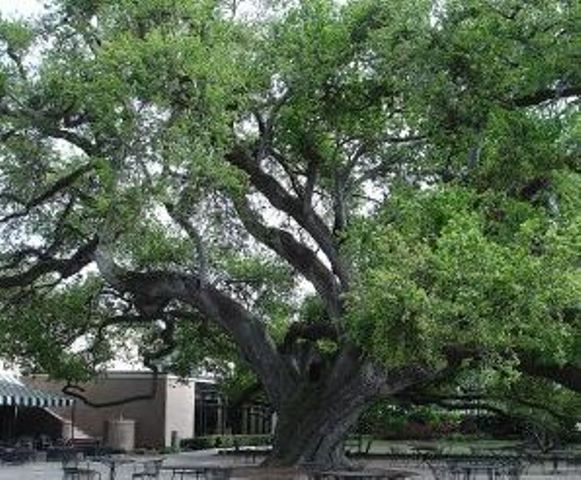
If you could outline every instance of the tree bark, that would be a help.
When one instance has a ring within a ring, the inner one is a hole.
[[[265,463],[267,466],[282,467],[312,464],[322,468],[349,468],[353,467],[344,453],[344,442],[349,432],[355,425],[364,408],[372,402],[374,397],[358,391],[345,388],[332,395],[324,395],[316,385],[303,390],[283,405],[278,412],[278,421],[273,441],[273,451]]]
[[[282,402],[277,410],[278,421],[273,441],[273,450],[271,456],[266,460],[265,465],[280,467],[312,464],[322,468],[354,468],[353,464],[345,457],[344,442],[349,432],[356,424],[363,410],[382,396],[395,394],[411,386],[433,380],[445,370],[436,370],[417,365],[410,365],[390,370],[362,358],[352,346],[345,346],[341,355],[338,356],[326,375],[313,381],[303,380],[294,391],[293,395]]]

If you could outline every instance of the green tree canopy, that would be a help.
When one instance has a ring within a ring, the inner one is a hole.
[[[196,366],[216,367],[237,359],[253,371],[280,417],[272,459],[274,463],[342,462],[341,440],[362,409],[380,395],[403,395],[441,386],[467,389],[466,372],[501,372],[503,389],[532,377],[543,393],[566,391],[567,402],[580,391],[581,226],[579,153],[581,72],[576,27],[581,11],[576,1],[427,0],[263,2],[261,16],[236,11],[237,3],[214,0],[54,0],[46,16],[32,21],[0,19],[0,115],[1,355],[72,381],[82,380],[108,362],[125,345],[134,343],[149,367],[162,360],[184,374]]]

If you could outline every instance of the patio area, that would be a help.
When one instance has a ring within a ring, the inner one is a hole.
[[[306,480],[308,476],[291,470],[266,470],[257,468],[257,463],[252,463],[248,458],[219,455],[215,449],[206,451],[188,452],[163,456],[165,467],[178,466],[207,466],[232,467],[232,480],[254,479],[261,480]],[[61,462],[32,462],[21,465],[0,465],[0,480],[61,480],[63,476]],[[553,466],[548,463],[527,465],[520,479],[525,480],[553,480],[576,479],[580,478],[581,472],[570,467],[562,466],[557,472],[553,472]],[[417,480],[431,480],[435,478],[428,465],[408,462],[402,464],[389,460],[376,459],[363,462],[366,468],[373,469],[398,469],[415,472]],[[142,464],[148,457],[136,455],[127,457],[132,461],[118,465],[115,480],[130,480],[134,472],[139,471]],[[91,461],[90,468],[99,471],[103,480],[108,480],[110,472],[107,464],[96,461]],[[166,470],[161,471],[160,480],[170,480],[172,476],[172,470]],[[483,474],[477,474],[473,479],[488,478]],[[184,477],[190,479],[197,478],[193,476]]]

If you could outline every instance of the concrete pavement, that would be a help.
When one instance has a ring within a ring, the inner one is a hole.
[[[178,454],[165,455],[164,465],[218,465],[235,467],[233,480],[251,479],[256,480],[304,480],[306,477],[290,470],[282,471],[267,471],[251,464],[249,459],[239,457],[219,455],[213,450],[211,451],[185,452]],[[38,462],[18,466],[0,465],[0,480],[62,480],[62,470],[60,462]],[[552,465],[534,465],[525,470],[521,480],[581,480],[581,470],[563,469],[558,473],[552,473]],[[414,471],[418,473],[418,480],[435,480],[428,468],[410,464],[395,465],[379,459],[364,463],[371,468],[395,468]],[[131,480],[131,476],[139,466],[140,461],[144,461],[146,457],[134,456],[134,463],[120,466],[115,480]],[[102,480],[109,480],[109,471],[107,466],[98,462],[91,462],[89,467],[102,473]],[[161,475],[161,480],[171,480],[171,472],[166,471]],[[484,479],[486,476],[479,476],[475,480]]]

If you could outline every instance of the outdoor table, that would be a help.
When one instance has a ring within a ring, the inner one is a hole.
[[[125,464],[134,463],[134,460],[126,457],[120,457],[107,456],[103,457],[95,457],[95,461],[105,464],[109,467],[109,480],[116,480],[116,475],[118,467]]]
[[[182,479],[190,477],[194,477],[198,480],[204,478],[205,472],[204,467],[188,465],[165,465],[167,466],[162,466],[162,470],[171,471],[172,473],[172,479]]]
[[[508,478],[516,480],[520,478],[522,467],[522,462],[518,457],[480,456],[460,456],[456,457],[444,457],[440,459],[442,463],[436,464],[427,462],[436,479],[446,478],[451,474],[455,479],[460,477],[466,480],[470,480],[476,478],[479,474],[483,474],[490,478]],[[439,460],[435,457],[433,460]]]
[[[255,463],[256,463],[258,454],[259,455],[264,454],[263,452],[255,448],[251,447],[238,447],[238,449],[234,451],[236,452],[234,453],[239,453],[243,455],[244,462]]]
[[[216,474],[221,473],[223,478],[229,478],[229,475],[231,468],[222,466],[212,465],[190,465],[167,465],[162,467],[162,470],[171,471],[172,473],[172,479],[178,479],[180,480],[190,478],[194,478],[197,480],[211,478],[216,478]],[[212,477],[208,477],[208,475],[213,475]]]
[[[564,466],[570,463],[576,466],[577,460],[573,452],[565,450],[553,450],[546,454],[541,456],[541,458],[546,458],[550,460],[553,466],[551,474],[559,474],[559,463],[562,463]]]
[[[90,462],[82,460],[80,455],[75,455],[68,458],[62,458],[63,479],[84,480],[94,480],[96,477],[101,480],[101,473],[94,469],[90,468]]]
[[[88,468],[63,468],[63,479],[86,480],[94,480],[96,476],[100,479],[101,478],[100,473],[95,470]]]
[[[273,448],[270,446],[240,446],[236,447],[232,447],[219,449],[218,452],[219,455],[241,455],[245,462],[256,463],[258,457],[268,455]]]
[[[35,452],[32,449],[18,447],[14,448],[4,448],[0,460],[5,463],[15,464],[22,464],[31,461],[34,457]]]
[[[368,480],[403,480],[417,475],[416,473],[407,471],[397,470],[370,469],[368,470],[355,471],[345,470],[329,470],[310,473],[313,480],[347,480],[351,479]]]

